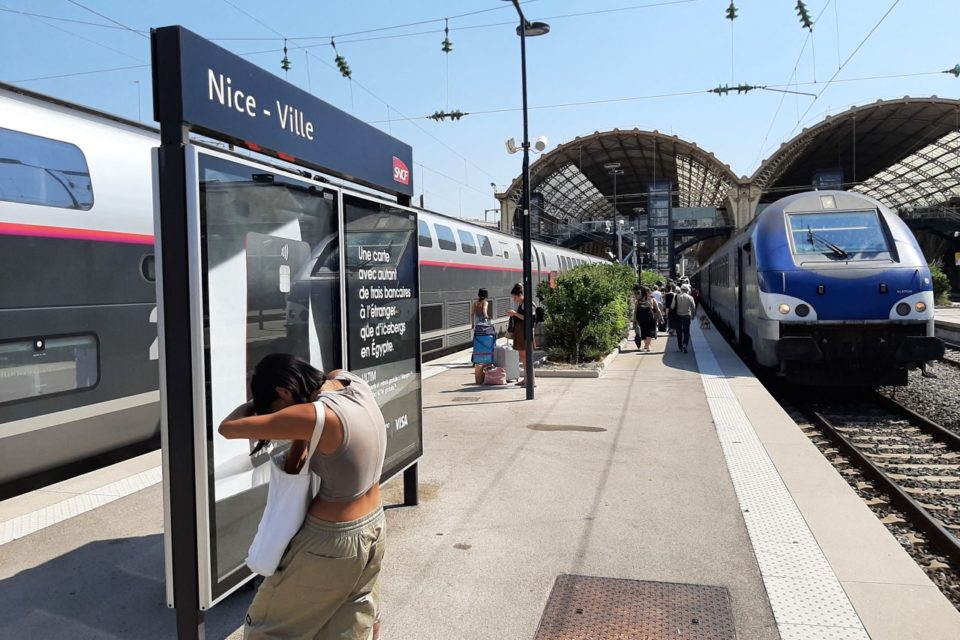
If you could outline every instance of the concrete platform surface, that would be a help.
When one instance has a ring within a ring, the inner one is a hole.
[[[832,567],[829,576],[875,639],[959,638],[960,617],[891,538],[828,463],[810,454],[816,450],[714,333],[696,330],[698,354],[680,354],[661,337],[649,355],[628,349],[616,357],[600,379],[540,379],[535,401],[524,401],[524,388],[474,387],[472,369],[461,354],[431,367],[424,383],[424,456],[420,464],[420,506],[403,508],[400,480],[385,484],[389,544],[382,575],[383,639],[532,639],[556,577],[563,573],[720,586],[728,588],[739,639],[846,637],[851,627],[827,627],[826,611],[804,611],[805,601],[788,599],[789,611],[773,616],[768,589],[781,608],[786,587],[808,584],[787,556],[773,576],[767,563],[762,576],[744,515],[756,526],[755,515],[738,500],[723,447],[731,446],[722,421],[715,424],[718,382],[729,388],[782,482],[814,541],[803,549],[826,557]],[[174,614],[164,605],[161,487],[153,486],[0,546],[0,638],[172,638]],[[253,592],[245,588],[207,613],[207,638],[236,638]],[[707,382],[696,366],[709,352],[720,372]],[[22,517],[29,497],[4,512]],[[76,490],[97,490],[86,478]],[[808,625],[811,618],[826,626],[818,630]]]

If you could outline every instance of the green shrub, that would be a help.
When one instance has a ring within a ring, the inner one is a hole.
[[[938,303],[945,303],[948,299],[951,292],[951,287],[949,278],[942,268],[942,264],[940,260],[936,260],[929,265],[932,282],[935,301]]]
[[[599,360],[615,349],[627,329],[633,286],[636,281],[636,274],[630,267],[613,264],[593,264],[580,266],[556,277],[556,287],[551,289],[545,282],[539,289],[539,295],[546,309],[546,334],[550,359],[562,362],[577,363]]]

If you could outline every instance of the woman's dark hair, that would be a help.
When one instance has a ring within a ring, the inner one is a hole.
[[[480,288],[478,292],[478,298],[482,300],[488,299],[489,295],[487,289],[483,288]]]
[[[250,383],[255,413],[262,415],[270,412],[270,406],[278,397],[276,388],[283,388],[290,391],[296,403],[309,402],[312,395],[320,389],[326,378],[325,374],[308,363],[289,354],[276,353],[265,356],[256,366]]]
[[[511,290],[510,294],[513,295],[522,295],[523,293],[523,288],[522,284],[518,283],[516,283]]]
[[[640,290],[642,300],[643,299],[650,297],[651,293],[649,288],[645,286],[643,286]]]

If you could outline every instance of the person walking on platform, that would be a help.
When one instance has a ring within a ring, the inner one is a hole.
[[[476,384],[482,384],[484,380],[484,370],[486,366],[492,364],[494,359],[494,350],[496,339],[496,329],[489,321],[488,289],[482,288],[478,292],[478,297],[473,304],[471,314],[471,319],[474,337],[472,360],[474,364],[475,380]]]
[[[691,289],[689,284],[685,284],[681,286],[680,293],[675,296],[672,305],[672,310],[675,320],[674,324],[676,331],[678,347],[683,353],[687,353],[690,335],[690,326],[691,320],[696,311],[696,303],[694,299],[690,294]]]
[[[511,297],[514,303],[518,305],[516,310],[508,310],[507,313],[513,320],[513,348],[519,352],[519,357],[524,377],[516,383],[516,386],[526,386],[526,377],[529,373],[527,368],[526,355],[525,318],[525,312],[523,303],[524,291],[522,284],[516,283],[511,290]]]
[[[663,296],[663,305],[662,303],[663,312],[666,318],[666,328],[668,335],[672,335],[675,333],[675,329],[671,323],[672,308],[673,300],[676,294],[676,288],[672,281],[668,281]]]
[[[385,421],[370,387],[358,376],[340,369],[326,374],[289,354],[270,354],[257,365],[251,381],[252,400],[240,406],[222,421],[218,431],[227,439],[247,439],[263,441],[292,440],[287,456],[286,473],[297,473],[304,463],[321,479],[320,489],[309,506],[307,517],[285,551],[275,573],[265,578],[247,612],[243,639],[292,638],[330,639],[379,637],[379,575],[385,547],[385,523],[379,483],[386,451]],[[317,442],[314,454],[307,459],[308,443]]]
[[[656,337],[657,323],[662,320],[663,316],[657,301],[653,298],[650,289],[641,286],[640,292],[640,296],[636,304],[635,315],[636,324],[639,329],[638,340],[643,340],[643,346],[640,351],[650,352],[650,348],[651,340]]]

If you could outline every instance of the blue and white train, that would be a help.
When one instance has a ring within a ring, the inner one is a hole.
[[[906,384],[908,368],[943,355],[943,343],[934,336],[934,302],[930,271],[915,237],[903,221],[879,201],[855,192],[815,191],[788,196],[772,204],[707,260],[695,274],[694,283],[715,320],[764,367],[776,368],[778,374],[801,384],[857,385]]]

